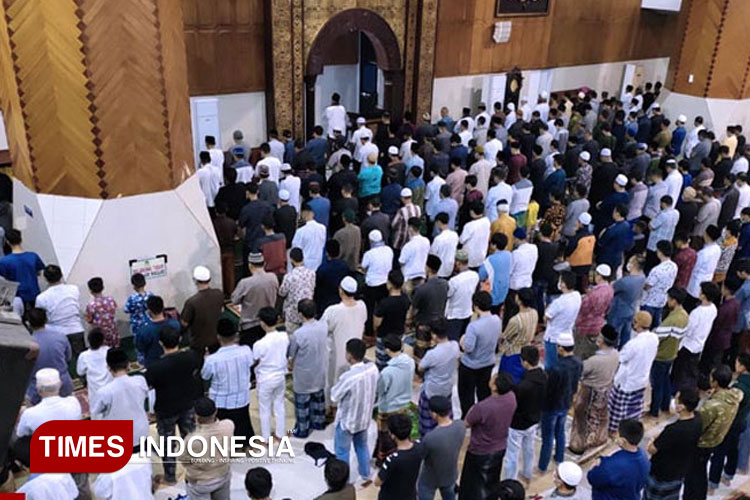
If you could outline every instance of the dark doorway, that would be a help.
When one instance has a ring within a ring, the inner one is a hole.
[[[371,118],[382,114],[382,110],[378,110],[377,107],[379,97],[378,92],[378,69],[377,60],[374,48],[367,35],[360,32],[359,35],[360,47],[359,70],[360,82],[359,105],[359,113],[367,118]]]

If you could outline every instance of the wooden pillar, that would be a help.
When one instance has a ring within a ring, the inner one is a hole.
[[[192,142],[181,5],[179,0],[119,0],[113,3],[94,0],[3,0],[0,27],[0,106],[5,113],[14,173],[26,186],[39,193],[104,198],[173,189],[192,171]]]

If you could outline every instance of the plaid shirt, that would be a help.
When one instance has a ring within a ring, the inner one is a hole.
[[[408,238],[408,234],[407,230],[408,226],[408,220],[413,217],[421,217],[421,209],[416,205],[412,203],[408,203],[399,209],[392,222],[393,247],[400,250],[406,243]]]

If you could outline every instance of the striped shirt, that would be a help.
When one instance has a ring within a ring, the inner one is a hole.
[[[353,434],[367,429],[372,418],[372,413],[376,397],[377,386],[379,371],[374,363],[359,362],[351,365],[350,369],[342,374],[337,382],[331,389],[331,401],[337,405],[336,422],[344,430]]]
[[[201,371],[202,378],[210,381],[209,397],[213,400],[218,408],[225,409],[236,409],[249,405],[250,387],[250,369],[254,361],[253,353],[249,346],[231,345],[222,347],[215,353],[208,356]]]
[[[413,217],[421,218],[421,211],[420,207],[412,203],[408,203],[400,208],[397,212],[392,222],[393,247],[400,250],[406,243],[408,239],[408,235],[407,231],[408,227],[408,220]]]

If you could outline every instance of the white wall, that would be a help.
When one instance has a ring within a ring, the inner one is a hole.
[[[666,90],[662,94],[660,101],[665,114],[672,119],[676,116],[683,114],[688,118],[687,130],[692,128],[694,117],[699,115],[703,117],[706,128],[713,131],[720,138],[725,132],[727,126],[739,124],[743,126],[743,130],[750,130],[750,99],[742,100],[737,100],[695,97]]]
[[[199,96],[191,97],[191,109],[196,159],[200,150],[205,149],[203,145],[203,138],[196,134],[195,100],[204,98],[217,99],[218,115],[218,126],[219,132],[216,142],[223,148],[228,148],[232,142],[232,133],[238,129],[243,131],[246,142],[254,148],[267,140],[266,109],[266,102],[265,91],[248,93],[228,94],[209,96]]]
[[[345,107],[348,112],[358,112],[359,108],[359,64],[353,64],[351,65],[328,65],[324,66],[323,71],[316,79],[315,88],[315,124],[320,125],[326,128],[323,117],[326,108],[330,103],[331,96],[334,92],[338,92],[341,97],[341,104]]]
[[[632,63],[642,65],[644,81],[665,81],[670,58],[656,58],[644,60],[597,64],[523,71],[524,83],[521,95],[529,98],[530,103],[536,100],[530,93],[535,95],[542,90],[553,91],[568,90],[586,86],[600,91],[619,92],[625,64]],[[475,110],[478,103],[485,99],[490,110],[492,105],[490,96],[485,97],[481,94],[491,87],[490,82],[492,74],[475,75],[439,78],[434,79],[432,111],[433,117],[438,117],[441,106],[447,106],[454,118],[460,115],[461,107],[470,106]]]
[[[641,0],[641,8],[646,9],[654,9],[663,11],[680,12],[682,0]]]
[[[2,112],[0,112],[0,150],[4,150],[8,149],[8,145],[6,132],[3,117]]]

